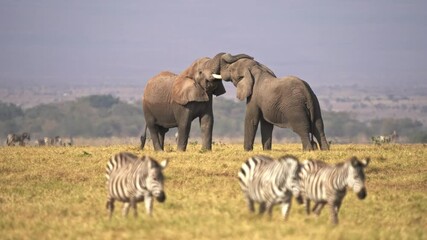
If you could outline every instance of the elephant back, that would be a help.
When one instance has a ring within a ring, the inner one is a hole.
[[[164,71],[166,72],[162,72],[150,79],[148,81],[144,90],[143,101],[145,103],[149,103],[153,104],[158,103],[171,103],[171,94],[173,83],[177,76],[177,75],[171,72]]]

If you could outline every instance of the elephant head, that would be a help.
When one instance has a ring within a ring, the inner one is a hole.
[[[235,56],[231,56],[230,54],[219,53],[212,59],[206,57],[196,60],[192,65],[176,77],[172,91],[172,100],[180,104],[184,105],[192,101],[200,102],[209,101],[209,94],[213,94],[217,96],[224,94],[226,91],[221,80],[222,78],[220,74],[222,67],[226,67],[228,64],[233,63],[242,58],[253,59],[253,58],[245,54],[239,54]]]
[[[179,75],[177,77],[174,83],[172,91],[172,100],[180,104],[184,105],[191,101],[200,102],[209,101],[209,94],[213,94],[217,96],[224,94],[226,92],[221,80],[220,76],[214,73],[219,72],[220,64],[220,60],[223,53],[220,53],[212,59],[206,57],[198,59],[192,63],[192,65],[185,70]]]
[[[221,67],[221,76],[224,81],[232,81],[237,88],[236,93],[238,99],[243,100],[250,96],[252,93],[253,86],[256,79],[258,79],[262,74],[266,74],[272,77],[276,77],[273,71],[264,65],[259,63],[251,58],[235,59],[242,54],[234,56],[229,54],[225,54],[222,58],[224,60],[224,64]]]

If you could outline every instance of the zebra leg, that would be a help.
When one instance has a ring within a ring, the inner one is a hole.
[[[111,220],[112,216],[114,209],[114,199],[111,199],[111,198],[107,200],[106,207],[109,212],[109,220],[110,218]]]
[[[130,202],[130,204],[134,211],[134,216],[136,219],[138,215],[137,210],[137,201],[134,199],[133,198]]]
[[[305,201],[305,206],[307,215],[310,215],[310,199],[306,198]]]
[[[246,197],[247,206],[248,208],[251,213],[255,212],[254,201],[247,196]]]
[[[283,219],[286,221],[287,220],[289,216],[289,212],[291,208],[292,203],[291,198],[290,200],[282,202],[282,210],[281,208]]]
[[[341,204],[335,203],[331,204],[329,204],[330,208],[330,214],[331,220],[334,225],[337,225],[338,223],[338,217],[339,205]]]
[[[152,196],[147,194],[144,198],[145,204],[146,213],[150,216],[152,215],[153,198]]]
[[[266,204],[267,203],[263,202],[259,204],[259,214],[262,215],[263,215],[266,209]]]
[[[130,203],[126,202],[123,204],[122,213],[123,217],[127,217],[129,211]]]
[[[338,219],[338,215],[341,205],[342,202],[340,201],[338,201],[330,205],[331,209],[331,219],[333,224],[337,225],[339,223]]]
[[[266,204],[267,211],[270,218],[272,217],[272,212],[274,204],[269,202],[269,203]]]
[[[316,202],[314,208],[313,206],[313,210],[312,211],[318,216],[319,216],[322,210],[325,205],[325,203],[320,203]]]

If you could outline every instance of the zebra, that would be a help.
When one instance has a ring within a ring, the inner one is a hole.
[[[369,164],[370,158],[366,158],[360,161],[357,157],[352,157],[344,162],[339,163],[335,165],[329,165],[323,161],[305,160],[303,163],[299,175],[301,196],[305,204],[307,214],[310,214],[310,200],[314,201],[315,205],[312,210],[318,216],[326,203],[330,206],[330,217],[333,224],[338,224],[338,213],[347,190],[347,187],[352,188],[357,195],[359,199],[364,199],[367,195],[364,170]]]
[[[44,139],[36,139],[35,141],[35,145],[38,146],[44,146],[45,144],[45,143]]]
[[[371,138],[371,142],[376,145],[386,144],[391,142],[391,136],[384,136],[380,135],[382,136],[372,136]]]
[[[240,171],[238,173],[239,183],[244,195],[250,212],[255,212],[254,203],[255,202],[259,203],[259,214],[261,215],[267,210],[271,218],[273,206],[280,203],[282,208],[282,215],[285,221],[287,220],[291,206],[292,194],[300,203],[299,183],[298,179],[299,167],[299,160],[293,156],[289,155],[281,157],[277,160],[275,160],[270,157],[262,155],[258,155],[250,158],[242,164]]]
[[[53,140],[53,145],[60,146],[64,145],[62,143],[62,138],[60,136],[56,136]]]
[[[15,146],[15,145],[17,142],[19,146],[25,146],[25,142],[23,141],[27,140],[30,141],[30,134],[26,132],[25,132],[20,135],[21,134],[17,134],[11,133],[13,134],[8,134],[7,137],[6,144],[9,146]]]
[[[397,143],[399,137],[395,129],[391,135],[382,136],[372,136],[371,138],[371,142],[376,145],[386,144],[391,143]]]
[[[49,137],[44,137],[44,142],[46,146],[50,146],[54,144],[54,139]]]
[[[166,198],[163,188],[164,177],[162,171],[167,165],[168,161],[164,160],[160,164],[154,159],[148,156],[144,156],[140,158],[128,152],[121,152],[114,155],[108,162],[106,168],[106,172],[108,196],[106,206],[109,213],[109,218],[111,219],[114,209],[114,203],[116,200],[124,203],[122,212],[123,216],[127,216],[130,207],[134,208],[134,216],[137,217],[137,203],[145,200],[145,206],[147,214],[152,216],[153,196],[160,202],[164,202]]]
[[[72,136],[71,136],[68,138],[63,139],[61,138],[60,144],[61,142],[61,146],[72,146],[74,145],[74,141]]]

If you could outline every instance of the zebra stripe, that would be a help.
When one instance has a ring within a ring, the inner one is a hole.
[[[287,219],[291,205],[292,195],[299,196],[299,183],[298,179],[299,165],[298,159],[292,156],[288,155],[275,160],[267,156],[258,155],[260,156],[253,156],[243,163],[238,175],[240,186],[244,194],[250,212],[255,212],[254,202],[260,203],[259,212],[262,215],[266,209],[271,217],[273,205],[282,204],[282,214],[284,219]]]
[[[107,164],[106,169],[107,186],[108,192],[107,207],[110,219],[114,210],[114,202],[116,201],[124,202],[123,211],[124,216],[128,215],[129,207],[133,207],[135,218],[137,215],[137,208],[136,204],[139,202],[144,201],[147,214],[151,216],[152,212],[153,196],[160,202],[164,202],[166,198],[163,188],[164,177],[162,171],[166,167],[167,163],[166,159],[160,164],[152,158],[147,156],[140,158],[130,153],[125,152],[121,152],[112,157]]]
[[[368,164],[370,160],[369,157],[360,161],[355,156],[346,161],[333,165],[329,165],[324,162],[320,161],[307,160],[303,162],[300,173],[300,181],[301,195],[305,203],[307,214],[310,214],[310,200],[312,200],[315,204],[312,211],[318,216],[326,203],[330,206],[330,214],[331,220],[334,224],[338,224],[338,213],[346,193],[347,187],[351,187],[360,199],[364,199],[366,196],[365,178],[364,169]]]

